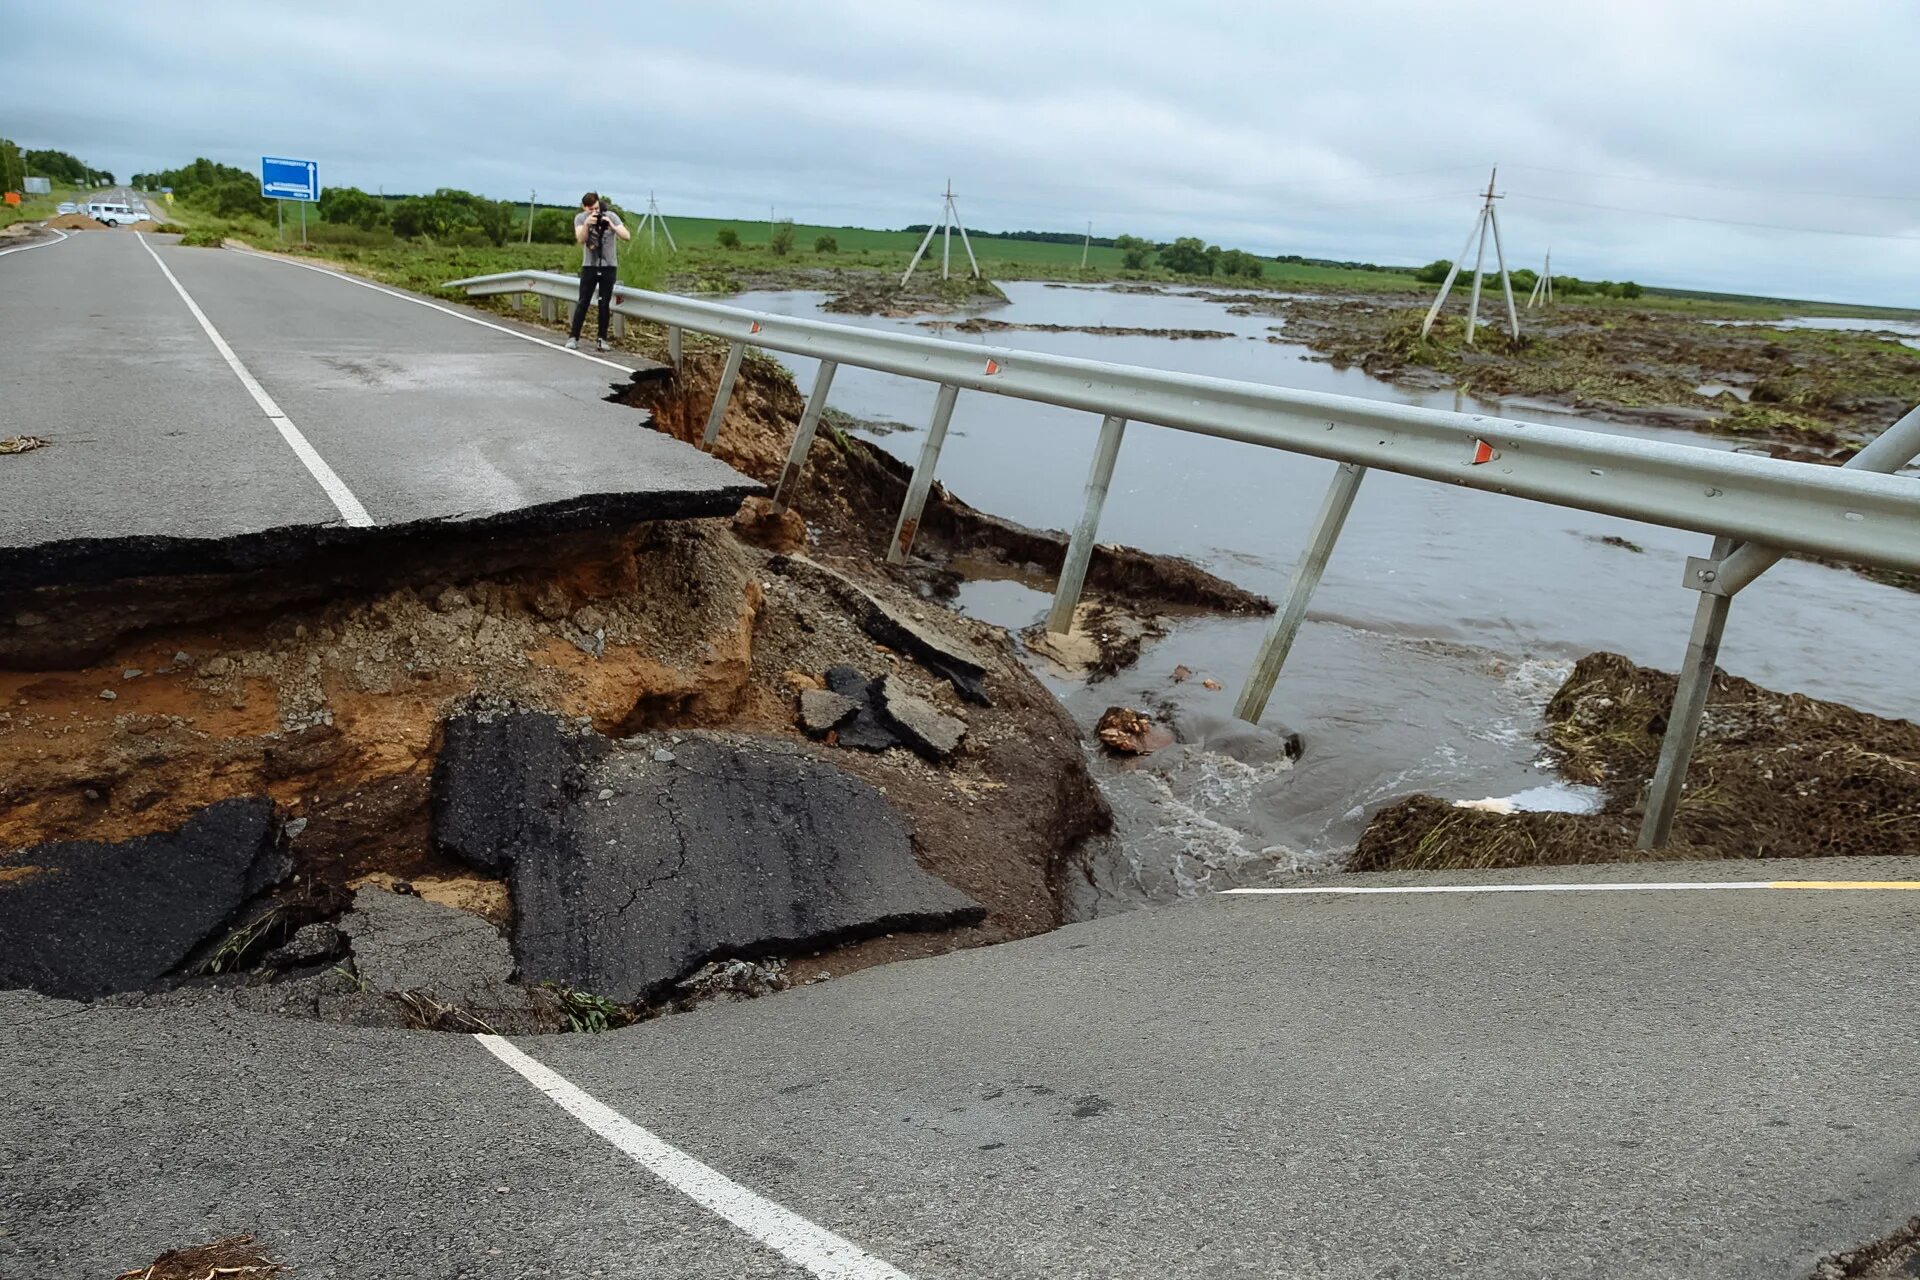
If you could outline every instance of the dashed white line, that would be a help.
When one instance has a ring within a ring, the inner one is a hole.
[[[480,318],[467,312],[377,284],[345,273],[275,255],[249,250],[235,250],[246,255],[316,272],[411,303],[432,309],[455,318],[631,375],[636,372],[634,368],[530,334]]]
[[[822,1280],[911,1280],[904,1273],[834,1233],[762,1197],[668,1143],[591,1096],[497,1035],[478,1034],[473,1038],[575,1118],[670,1186]]]
[[[353,527],[372,527],[375,522],[354,494],[312,446],[298,428],[246,367],[141,233],[135,233],[140,242],[159,267],[230,368],[328,496],[346,524]]]
[[[0,251],[0,256],[5,256],[16,253],[45,247],[62,242],[70,237],[66,233],[56,228],[46,228],[58,236],[60,240],[48,241],[43,241],[33,244],[18,246]]]

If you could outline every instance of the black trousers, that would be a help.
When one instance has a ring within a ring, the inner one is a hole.
[[[576,339],[580,336],[589,303],[597,289],[599,294],[598,317],[598,337],[604,341],[608,334],[611,296],[616,280],[617,266],[582,266],[580,274],[580,286],[578,298],[571,320],[570,335]]]

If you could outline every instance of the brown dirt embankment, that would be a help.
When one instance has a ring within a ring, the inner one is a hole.
[[[822,421],[792,506],[804,517],[820,554],[940,595],[950,594],[956,582],[955,559],[1029,566],[1055,577],[1063,564],[1068,540],[1064,532],[1032,529],[973,508],[935,481],[914,541],[915,564],[900,568],[879,561],[911,479],[911,467],[870,443],[831,427]],[[1100,545],[1091,558],[1085,589],[1114,607],[1135,611],[1167,608],[1236,613],[1271,613],[1272,602],[1202,569],[1191,561],[1116,545]],[[804,400],[785,370],[769,361],[750,359],[744,364],[714,453],[723,460],[768,485],[778,482]],[[658,429],[692,442],[703,432],[722,363],[718,352],[688,354],[681,374],[638,378],[619,394],[623,402],[650,410]]]
[[[1607,795],[1602,811],[1589,815],[1541,813],[1494,814],[1419,795],[1389,806],[1373,818],[1348,866],[1355,870],[1410,870],[1511,867],[1660,859],[1920,855],[1920,727],[1798,694],[1782,694],[1717,671],[1670,845],[1654,854],[1634,849],[1644,789],[1653,772],[1677,681],[1673,675],[1636,666],[1618,654],[1596,653],[1583,658],[1547,707],[1543,738],[1561,774],[1571,781],[1600,787]]]
[[[880,939],[807,962],[809,974],[1029,935],[1061,924],[1056,872],[1111,819],[1084,765],[1074,724],[992,630],[877,582],[867,588],[992,655],[989,707],[960,703],[945,681],[876,641],[844,602],[809,576],[783,570],[783,557],[742,539],[728,520],[684,520],[548,537],[515,568],[467,572],[436,558],[432,578],[376,589],[341,588],[329,597],[124,635],[105,656],[79,669],[0,670],[0,852],[0,886],[35,875],[31,847],[53,840],[113,841],[174,827],[205,806],[233,796],[268,795],[288,827],[298,879],[285,887],[309,916],[339,905],[347,887],[371,877],[403,878],[476,903],[499,903],[500,891],[436,850],[430,829],[429,780],[447,715],[478,700],[552,710],[613,734],[682,728],[727,728],[786,737],[883,789],[911,827],[920,864],[989,908],[984,924],[933,935]],[[964,748],[938,767],[902,749],[873,754],[815,746],[794,725],[798,692],[841,663],[874,677],[892,675],[969,726]],[[131,603],[143,584],[120,584]]]

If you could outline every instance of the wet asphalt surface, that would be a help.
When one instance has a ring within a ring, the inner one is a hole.
[[[428,521],[492,528],[516,516],[566,528],[612,512],[630,518],[730,514],[757,484],[694,448],[647,429],[639,412],[605,401],[640,363],[630,357],[592,361],[323,273],[260,255],[178,245],[173,237],[98,230],[0,260],[0,384],[6,387],[0,435],[35,434],[53,441],[0,467],[0,584],[28,585],[106,572],[191,571],[245,560],[249,538],[284,556],[285,530],[307,539],[340,532],[341,513],[219,353],[145,247],[150,244],[248,370],[380,527],[361,536]]]
[[[519,1046],[591,1095],[712,1167],[915,1277],[1206,1276],[1804,1276],[1823,1254],[1883,1235],[1920,1208],[1920,952],[1913,945],[1920,892],[1769,890],[1220,898],[1130,913],[996,948],[904,963],[746,1003],[715,1006],[604,1035],[520,1039]],[[109,1276],[181,1244],[252,1231],[301,1276],[745,1276],[805,1274],[625,1158],[465,1036],[342,1028],[209,1008],[137,1011],[1,996],[0,1276]],[[1918,877],[1911,859],[1539,869],[1478,877],[1483,882]]]

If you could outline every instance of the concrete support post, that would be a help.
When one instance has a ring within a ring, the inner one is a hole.
[[[1093,461],[1086,483],[1083,513],[1073,532],[1058,581],[1055,596],[1046,623],[1047,631],[1066,635],[1070,630],[1096,539],[1103,507],[1127,423],[1126,419],[1109,415],[1103,419]]]
[[[806,459],[815,436],[820,417],[824,409],[838,363],[831,360],[822,360],[810,395],[797,426],[787,459],[778,480],[772,499],[774,510],[782,513],[788,508],[802,476]]]
[[[1703,592],[1699,596],[1685,663],[1681,671],[1654,776],[1650,786],[1637,846],[1643,850],[1659,849],[1669,840],[1688,767],[1696,743],[1732,598]],[[1724,537],[1715,540],[1712,559],[1723,561],[1734,548],[1731,540]]]
[[[919,525],[958,394],[958,387],[943,383],[939,387],[928,434],[924,442],[888,549],[887,558],[890,563],[902,564],[907,561]]]
[[[539,312],[542,321],[549,324],[556,322],[558,315],[558,300],[550,296],[542,294],[538,296]]]
[[[667,328],[667,347],[670,364],[677,374],[681,369],[683,362],[683,338],[680,326],[674,325]]]
[[[742,361],[745,347],[743,343],[736,341],[730,345],[719,386],[716,390],[714,402],[701,441],[702,448],[711,449],[716,442]]]
[[[1285,604],[1272,623],[1237,702],[1234,715],[1249,723],[1258,723],[1305,616],[1309,602],[1320,581],[1367,469],[1355,463],[1342,463],[1326,493],[1305,550],[1297,562]]]
[[[614,338],[625,338],[627,321],[625,314],[618,311],[612,311],[609,318],[610,322],[609,328],[610,336]]]

